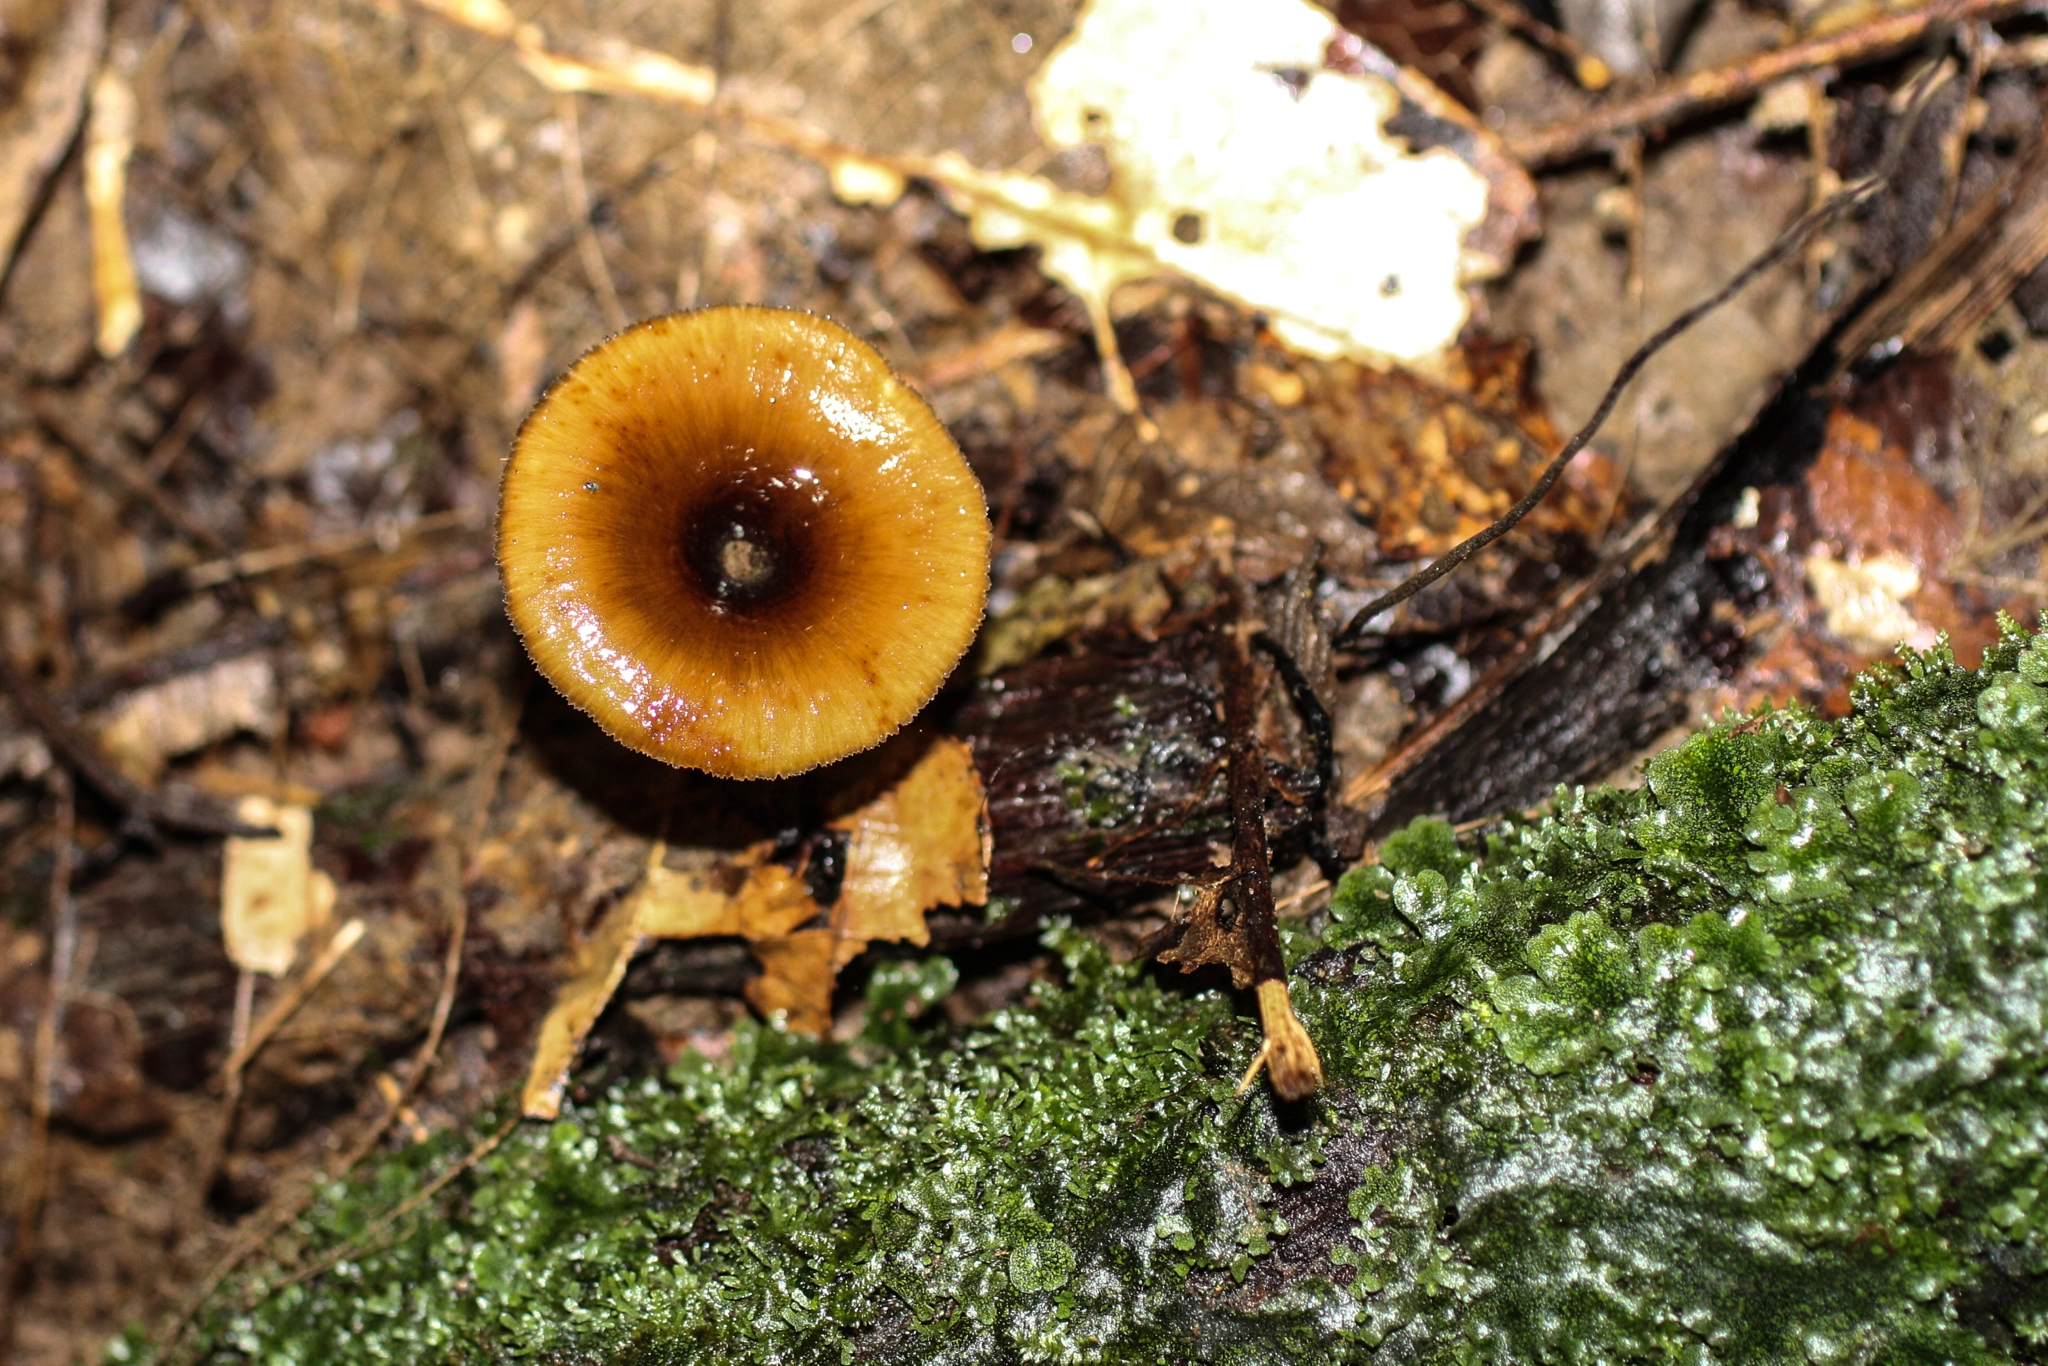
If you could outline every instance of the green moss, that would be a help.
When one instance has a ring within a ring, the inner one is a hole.
[[[951,983],[943,963],[876,973],[868,1039],[841,1050],[743,1028],[728,1066],[691,1062],[516,1135],[390,1243],[208,1320],[214,1362],[946,1361],[1912,1362],[2009,1360],[2048,1343],[2048,905],[2039,868],[2048,816],[2048,643],[2010,630],[1978,673],[1935,653],[1865,680],[1842,723],[1789,713],[1719,727],[1654,760],[1642,790],[1561,793],[1551,814],[1460,843],[1442,823],[1418,822],[1342,882],[1330,913],[1289,932],[1301,1015],[1323,1050],[1330,1086],[1302,1110],[1232,1090],[1257,1041],[1240,1001],[1179,991],[1059,930],[1066,983],[970,1032],[923,1030],[911,1017]],[[304,1228],[311,1249],[357,1234],[455,1150],[452,1140],[420,1149],[325,1197]]]

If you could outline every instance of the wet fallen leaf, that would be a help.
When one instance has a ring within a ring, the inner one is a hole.
[[[558,1116],[568,1071],[586,1036],[610,1000],[632,957],[646,940],[638,925],[638,895],[620,903],[573,955],[571,976],[560,987],[555,1003],[541,1023],[522,1099],[522,1114],[548,1120]]]
[[[641,933],[651,937],[682,938],[734,935],[753,940],[776,937],[814,917],[820,911],[803,880],[782,864],[770,861],[775,845],[764,841],[709,872],[677,873],[652,863],[638,896],[634,914]],[[736,889],[721,888],[737,875],[743,876]]]
[[[789,1030],[823,1037],[830,1029],[830,999],[838,969],[860,950],[847,951],[852,943],[832,929],[811,929],[755,944],[751,946],[764,972],[747,983],[745,993],[750,1004],[767,1016],[782,1012]]]
[[[938,905],[979,905],[986,902],[989,843],[985,795],[968,746],[956,740],[939,740],[896,787],[830,827],[848,833],[846,869],[834,914],[834,928],[847,937],[928,943],[923,912]]]
[[[1961,514],[1897,443],[1872,423],[1840,407],[1830,414],[1821,451],[1805,478],[1815,528],[1824,542],[1806,562],[1806,580],[1833,633],[1874,653],[1887,654],[1902,640],[1924,649],[1944,632],[1963,659],[1996,637],[1995,614],[2001,603],[1954,578],[1965,538]],[[1855,572],[1844,575],[1820,563],[1836,559]],[[1898,604],[1911,597],[1911,612]]]
[[[228,955],[242,970],[280,976],[289,970],[302,940],[328,922],[336,900],[336,887],[330,878],[311,865],[310,848],[313,821],[310,809],[251,794],[237,803],[237,819],[245,824],[277,829],[276,838],[230,837],[225,843],[221,890],[222,931]]]
[[[985,795],[968,747],[955,739],[937,740],[896,786],[827,828],[845,835],[845,872],[829,911],[815,900],[803,874],[775,860],[776,843],[760,842],[709,868],[680,871],[664,868],[665,846],[655,845],[640,886],[617,904],[573,956],[570,976],[543,1022],[522,1100],[524,1114],[547,1119],[558,1114],[569,1067],[635,955],[649,939],[737,936],[746,940],[764,971],[746,985],[747,1000],[766,1016],[782,1015],[789,1030],[819,1036],[829,1033],[831,996],[837,972],[874,941],[929,942],[924,913],[938,905],[983,905],[990,848]]]
[[[1857,557],[1896,556],[1912,564],[1924,580],[1940,577],[1959,546],[1958,516],[1938,491],[1917,472],[1905,453],[1887,444],[1877,426],[1838,407],[1829,416],[1821,452],[1806,476],[1816,528],[1845,555]]]

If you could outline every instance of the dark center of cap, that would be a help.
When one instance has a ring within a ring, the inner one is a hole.
[[[686,516],[678,548],[686,573],[719,614],[755,615],[799,594],[808,578],[817,530],[815,519],[821,501],[814,486],[805,488],[780,479],[728,488]]]

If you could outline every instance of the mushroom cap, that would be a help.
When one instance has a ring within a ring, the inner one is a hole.
[[[499,558],[510,618],[542,674],[617,740],[658,760],[731,778],[791,775],[871,747],[895,732],[930,700],[974,639],[986,604],[990,535],[983,490],[942,423],[872,347],[832,321],[802,312],[731,305],[662,317],[631,327],[583,355],[543,396],[517,434],[501,490]]]

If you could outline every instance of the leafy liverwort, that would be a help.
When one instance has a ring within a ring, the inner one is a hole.
[[[1938,650],[1864,677],[1842,722],[1784,712],[1718,726],[1654,760],[1639,791],[1562,792],[1548,813],[1463,842],[1441,823],[1419,822],[1342,880],[1330,910],[1289,932],[1298,1007],[1329,1069],[1325,1093],[1305,1108],[1233,1090],[1259,1038],[1241,1003],[1117,965],[1077,931],[1052,931],[1065,981],[969,1030],[916,1010],[952,984],[943,963],[876,973],[868,1035],[843,1049],[745,1025],[724,1064],[692,1059],[517,1133],[420,1213],[311,1281],[259,1267],[201,1322],[213,1363],[562,1362],[1995,1362],[2048,1349],[2048,642],[2010,628],[1975,672]],[[312,1252],[354,1238],[462,1146],[452,1135],[325,1193],[300,1230]]]

